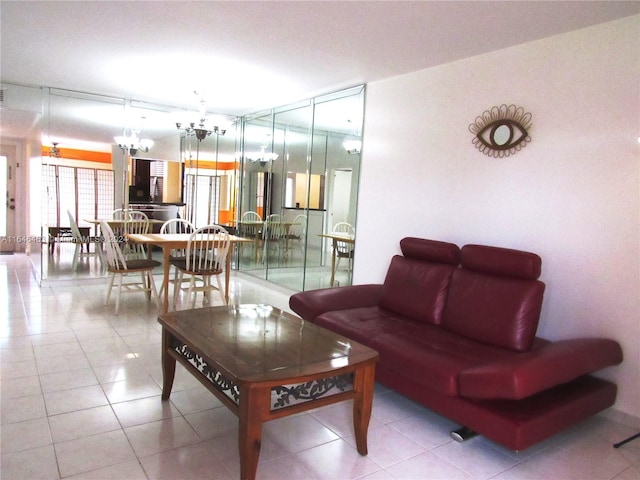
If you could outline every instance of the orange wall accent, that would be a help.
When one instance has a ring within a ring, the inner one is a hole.
[[[239,168],[238,162],[218,162],[217,170],[233,170]],[[215,170],[216,168],[216,161],[211,161],[201,160],[197,162],[198,168],[210,169]],[[189,161],[184,165],[189,169]],[[196,164],[194,161],[193,165],[194,169]]]
[[[90,151],[64,148],[59,148],[61,158],[75,160],[91,161],[94,162],[110,164],[112,163],[112,157],[111,153]],[[41,151],[42,156],[49,156],[51,147],[42,146]]]
[[[228,210],[219,210],[218,215],[219,219],[219,223],[223,225],[228,224],[233,222],[234,220],[233,213],[235,212]]]

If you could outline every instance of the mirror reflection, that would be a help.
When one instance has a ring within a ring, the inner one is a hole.
[[[250,240],[239,245],[233,257],[233,268],[295,290],[350,284],[355,246],[355,227],[364,88],[360,87],[231,120],[224,131],[209,131],[201,136],[187,126],[198,122],[179,121],[190,113],[169,107],[45,88],[46,107],[43,124],[41,219],[43,236],[49,238],[41,251],[41,273],[43,280],[105,275],[99,256],[74,261],[73,242],[66,238],[73,222],[90,237],[99,237],[98,221],[112,216],[115,209],[139,210],[152,220],[152,231],[158,231],[165,220],[184,217],[195,225],[221,224],[232,233]],[[352,231],[335,235],[334,228],[341,223],[350,224]],[[341,245],[345,240],[350,246],[345,253]]]

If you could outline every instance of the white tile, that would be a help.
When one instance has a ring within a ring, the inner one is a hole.
[[[116,431],[109,432],[55,444],[55,449],[61,476],[65,477],[127,462],[135,459],[135,455],[127,439],[121,429]]]
[[[336,434],[310,415],[298,415],[278,419],[263,424],[263,434],[268,434],[272,437],[277,437],[279,442],[288,452],[293,453],[330,442],[339,438]]]
[[[232,476],[225,468],[211,453],[206,444],[200,443],[142,457],[140,461],[149,478],[158,479],[198,479],[213,478],[221,480],[233,480],[237,477]]]
[[[443,458],[460,469],[472,475],[476,478],[481,480],[485,480],[506,470],[518,463],[518,461],[510,456],[503,453],[481,441],[477,438],[473,438],[462,443],[452,441],[435,448],[430,451]]]
[[[417,443],[387,425],[383,425],[378,427],[369,428],[367,441],[368,449],[368,457],[380,466],[386,467],[423,453],[425,449]],[[355,447],[355,438],[351,436],[344,439]]]
[[[112,407],[120,423],[124,427],[128,427],[157,421],[163,419],[179,416],[181,414],[171,401],[162,401],[159,395],[151,397],[113,404]]]
[[[48,415],[55,415],[68,412],[100,406],[109,404],[100,386],[89,386],[75,389],[45,393],[45,399]]]
[[[3,425],[1,429],[1,442],[3,454],[12,453],[44,446],[52,443],[48,420],[45,417],[41,418]]]
[[[134,460],[96,469],[91,471],[68,477],[64,480],[147,480],[148,478],[138,460]]]
[[[342,439],[338,439],[328,443],[300,452],[295,457],[313,474],[313,478],[324,480],[342,480],[355,479],[378,471],[383,468],[367,456],[360,455],[354,447],[346,442]]]
[[[430,449],[451,441],[450,432],[453,429],[458,428],[457,424],[438,415],[431,413],[422,412],[418,414],[395,421],[387,425],[396,430],[425,448]]]
[[[60,478],[58,472],[58,467],[54,450],[53,445],[49,445],[37,448],[14,453],[3,453],[0,464],[0,478],[14,480],[57,480]]]
[[[143,457],[170,450],[180,447],[200,442],[200,438],[190,425],[181,417],[174,417],[154,422],[132,427],[125,428],[125,432],[135,452],[138,457]]]
[[[223,405],[211,392],[209,392],[204,386],[200,385],[196,388],[180,391],[171,392],[170,399],[183,415],[211,409]]]
[[[2,389],[1,394],[3,399],[15,398],[32,395],[41,394],[40,377],[36,375],[17,378],[2,378]],[[3,368],[3,377],[5,373]]]
[[[43,392],[45,393],[71,389],[76,388],[89,386],[98,384],[98,381],[92,369],[88,368],[82,368],[80,369],[70,370],[47,374],[40,375],[40,380]]]
[[[46,417],[45,401],[42,394],[36,394],[23,397],[15,398],[3,398],[0,404],[1,418],[1,424],[6,425],[12,423],[23,422],[23,421]]]
[[[124,380],[112,383],[103,384],[103,388],[107,397],[111,403],[126,402],[126,401],[156,396],[161,393],[161,389],[151,377],[148,375],[144,377]]]
[[[391,466],[386,469],[394,479],[403,480],[414,480],[422,478],[436,479],[469,480],[474,480],[474,477],[440,457],[431,452],[424,452],[424,453],[397,463]]]
[[[121,426],[112,410],[110,406],[102,406],[56,415],[50,416],[49,421],[53,442],[58,443],[76,439],[110,431],[119,430]]]
[[[184,417],[194,429],[202,440],[208,440],[222,434],[229,434],[237,431],[239,427],[239,421],[237,416],[224,406],[187,415]]]

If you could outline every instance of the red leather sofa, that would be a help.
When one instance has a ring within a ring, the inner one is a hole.
[[[290,308],[303,318],[378,350],[381,357],[376,369],[376,380],[436,412],[512,450],[523,450],[612,405],[616,399],[617,385],[588,374],[622,362],[622,350],[616,341],[600,338],[580,338],[550,342],[536,336],[545,285],[538,279],[541,272],[541,258],[533,253],[480,245],[466,245],[461,249],[454,244],[418,238],[404,238],[400,243],[402,254],[393,257],[383,285],[371,284],[322,289],[297,293],[290,298]]]

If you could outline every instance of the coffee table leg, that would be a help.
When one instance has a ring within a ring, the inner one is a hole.
[[[246,388],[240,387],[239,424],[239,446],[241,473],[240,480],[254,480],[256,475],[261,444],[262,428],[262,423],[267,411],[269,410],[270,390],[265,388],[259,389]]]
[[[175,375],[176,359],[168,353],[170,347],[171,335],[167,330],[163,328],[162,335],[162,358],[163,380],[162,400],[167,400],[170,395]]]
[[[368,427],[372,410],[375,370],[375,364],[371,364],[358,368],[355,373],[354,386],[356,393],[353,406],[353,417],[357,448],[358,452],[362,455],[367,455],[368,451],[367,444],[367,439]]]

